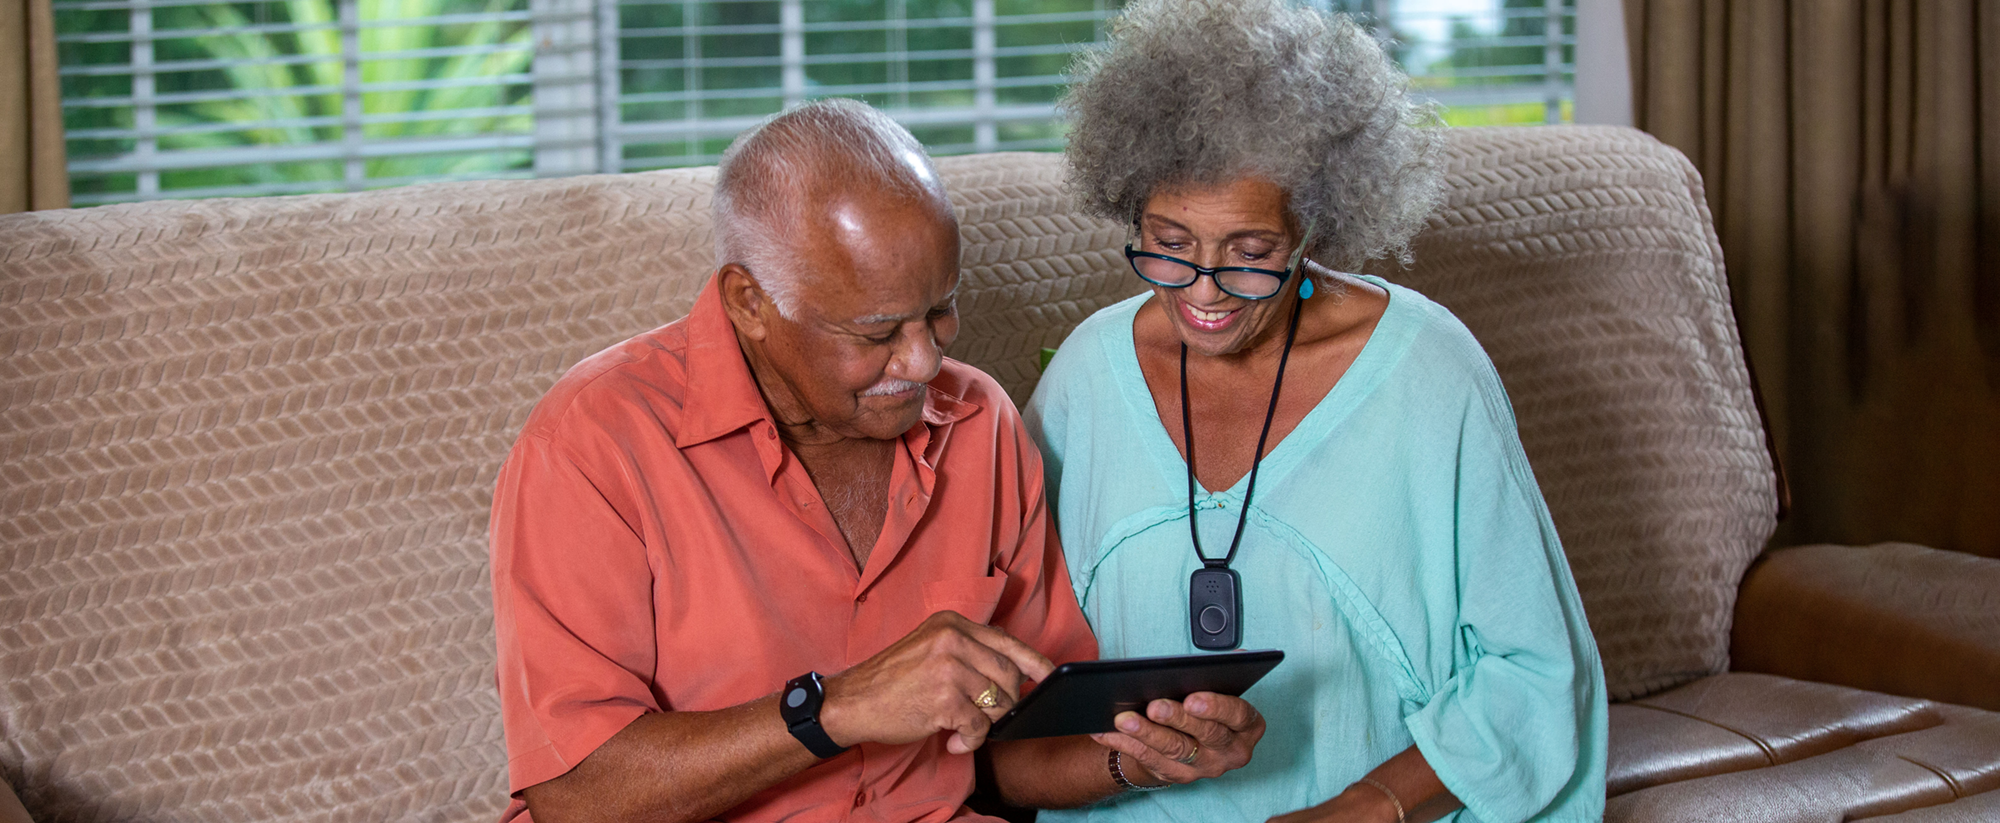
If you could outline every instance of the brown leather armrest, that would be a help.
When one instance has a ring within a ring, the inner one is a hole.
[[[1886,543],[1869,546],[1810,545],[1770,551],[1744,578],[1735,614],[1731,668],[2000,710],[2000,560],[1906,544]]]

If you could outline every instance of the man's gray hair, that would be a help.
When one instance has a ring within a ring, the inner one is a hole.
[[[1113,24],[1107,46],[1085,54],[1073,69],[1073,86],[1060,105],[1072,120],[1066,155],[1075,193],[1084,211],[1133,225],[1155,191],[1222,184],[1247,174],[1264,176],[1286,191],[1296,228],[1317,227],[1308,254],[1327,265],[1345,269],[1382,256],[1408,257],[1408,242],[1440,201],[1442,133],[1434,107],[1411,99],[1407,79],[1372,36],[1345,16],[1301,8],[1283,0],[1138,0]]]
[[[733,262],[746,268],[783,316],[794,317],[799,303],[799,260],[811,251],[795,248],[793,238],[808,219],[808,209],[822,208],[848,191],[882,191],[933,204],[947,221],[954,219],[942,184],[923,146],[902,126],[879,111],[857,100],[831,98],[806,103],[774,116],[738,136],[721,157],[712,203],[717,268]]]

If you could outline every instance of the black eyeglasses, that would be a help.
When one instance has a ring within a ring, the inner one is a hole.
[[[1191,286],[1202,276],[1210,276],[1219,290],[1226,294],[1248,300],[1261,300],[1276,296],[1299,265],[1312,234],[1310,226],[1282,270],[1227,266],[1213,268],[1203,267],[1182,259],[1160,254],[1135,250],[1129,241],[1123,252],[1135,273],[1148,283],[1168,288],[1183,288]]]

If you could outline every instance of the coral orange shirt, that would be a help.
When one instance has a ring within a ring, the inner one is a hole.
[[[498,478],[490,534],[501,699],[513,800],[502,820],[527,820],[520,790],[562,775],[644,712],[717,710],[776,693],[786,681],[810,670],[831,674],[854,666],[908,633],[930,614],[947,609],[1001,627],[1059,663],[1096,657],[1096,644],[1075,601],[1043,499],[1041,461],[1011,402],[990,376],[950,359],[928,389],[922,421],[901,437],[895,452],[888,517],[866,568],[857,570],[842,535],[803,466],[784,444],[754,382],[712,281],[686,318],[593,355],[568,372],[535,407]],[[946,753],[942,734],[905,746],[861,744],[755,796],[722,817],[741,821],[942,821],[971,815],[961,806],[974,784],[972,758]]]

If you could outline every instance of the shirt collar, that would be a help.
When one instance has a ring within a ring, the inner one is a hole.
[[[776,425],[748,367],[732,323],[722,305],[718,280],[712,276],[697,298],[685,322],[687,330],[687,391],[684,403],[685,423],[675,437],[676,446],[685,448],[712,440],[764,421]],[[914,426],[904,437],[919,433],[924,444],[931,440],[926,429],[944,427],[975,413],[979,408],[976,403],[945,392],[935,379],[926,392],[921,421],[926,426]]]

